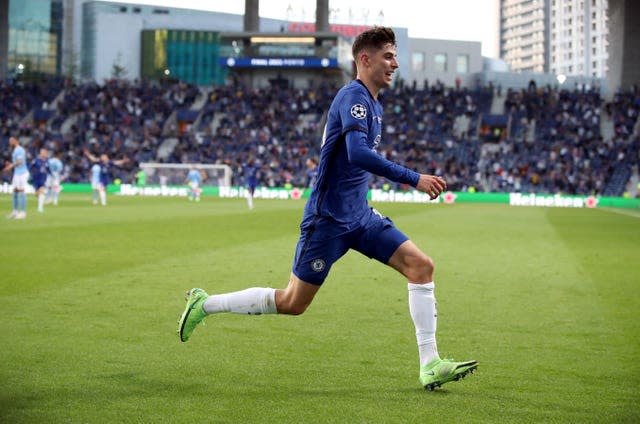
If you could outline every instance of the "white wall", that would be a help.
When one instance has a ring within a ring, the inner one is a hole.
[[[126,79],[132,79],[139,78],[140,74],[141,44],[140,39],[143,26],[143,19],[139,16],[122,14],[116,19],[106,14],[101,14],[96,17],[96,45],[95,80],[100,83],[112,76],[113,65],[119,61],[119,65],[126,69]]]
[[[483,65],[481,50],[481,42],[429,39],[417,39],[413,38],[409,40],[409,63],[413,52],[420,52],[425,54],[425,66],[424,70],[416,70],[409,68],[410,72],[410,77],[406,78],[409,83],[416,81],[418,87],[422,87],[424,80],[428,79],[430,85],[438,80],[449,86],[453,86],[457,77],[461,79],[462,85],[467,86],[472,86],[475,82],[475,74],[482,71]],[[443,53],[447,54],[448,63],[446,72],[440,72],[435,70],[434,61],[434,56],[439,53]],[[468,66],[468,71],[465,73],[458,73],[456,69],[456,60],[458,55],[467,55],[469,59]]]

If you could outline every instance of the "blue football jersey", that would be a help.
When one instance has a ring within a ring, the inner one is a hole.
[[[256,164],[250,165],[245,165],[243,171],[245,179],[245,185],[252,188],[256,187],[258,183],[258,175],[260,168],[260,166]]]
[[[410,184],[415,187],[419,179],[418,173],[388,160],[378,154],[376,150],[382,140],[382,120],[383,108],[379,101],[373,98],[364,84],[360,80],[355,80],[339,90],[329,109],[320,152],[320,161],[313,191],[306,205],[302,226],[309,225],[316,216],[330,217],[339,223],[347,225],[356,222],[368,212],[367,195],[371,173],[385,177],[395,182]]]
[[[31,164],[31,176],[33,181],[35,185],[40,186],[44,185],[47,177],[50,173],[49,168],[49,163],[47,159],[41,159],[40,157],[36,157]]]
[[[200,173],[196,170],[190,170],[187,176],[187,180],[192,183],[200,184],[202,179]]]

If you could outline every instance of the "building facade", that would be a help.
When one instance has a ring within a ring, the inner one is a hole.
[[[548,72],[555,75],[582,76],[601,78],[606,77],[608,52],[607,0],[500,0],[500,55],[511,67],[514,72]]]
[[[575,75],[582,75],[594,77],[603,77],[607,76],[608,42],[608,27],[607,0],[551,0],[550,11],[550,48],[550,72],[554,74]]]
[[[30,0],[28,1],[9,1],[8,13],[7,71],[9,75],[30,74],[38,75],[43,74],[55,75],[60,74],[62,61],[63,4],[62,0]]]
[[[514,72],[535,72],[540,73],[549,71],[548,43],[549,39],[548,10],[549,0],[500,0],[500,57],[506,61]]]
[[[474,84],[475,80],[475,74],[482,71],[483,65],[480,42],[427,39],[412,39],[409,42],[410,58],[409,81],[419,87],[439,81],[448,86],[452,86],[456,84],[467,86]]]

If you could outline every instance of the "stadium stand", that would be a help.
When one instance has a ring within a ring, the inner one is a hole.
[[[178,82],[108,81],[101,85],[93,83],[76,84],[57,79],[35,83],[3,81],[0,85],[0,146],[6,159],[8,134],[17,133],[33,157],[41,145],[64,152],[66,182],[87,182],[90,164],[82,152],[86,147],[95,153],[106,153],[113,158],[127,157],[132,161],[113,176],[125,182],[133,181],[137,163],[155,161],[170,163],[225,163],[234,169],[234,184],[241,185],[243,164],[255,157],[261,164],[260,183],[265,186],[305,186],[307,157],[319,155],[322,116],[337,88],[325,82],[312,83],[308,89],[296,89],[281,83],[263,88],[250,88],[237,81],[224,86],[206,89]],[[493,87],[447,87],[438,82],[420,89],[400,83],[383,94],[381,100],[385,108],[384,131],[380,154],[422,172],[446,175],[451,190],[620,195],[637,171],[639,144],[638,136],[640,96],[637,90],[616,93],[611,102],[604,102],[595,89],[558,90],[531,85],[526,89],[502,93],[498,99],[504,99],[503,111],[497,110]],[[378,178],[372,178],[371,187],[403,189]]]

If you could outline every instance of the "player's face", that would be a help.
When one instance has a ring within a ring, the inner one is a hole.
[[[399,66],[397,59],[397,52],[396,48],[393,44],[390,43],[383,45],[382,49],[376,51],[372,51],[369,58],[370,64],[370,70],[372,82],[379,88],[387,88],[391,85],[393,78],[393,73]]]

